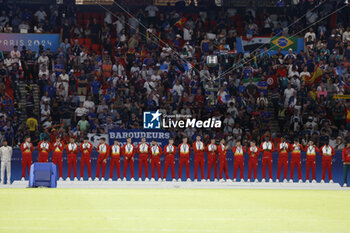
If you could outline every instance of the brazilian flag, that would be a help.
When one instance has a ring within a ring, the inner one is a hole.
[[[276,37],[271,37],[270,45],[270,49],[272,50],[276,50],[280,49],[283,50],[287,50],[291,48],[293,51],[297,51],[298,45],[298,37],[293,36],[293,37],[278,36]]]

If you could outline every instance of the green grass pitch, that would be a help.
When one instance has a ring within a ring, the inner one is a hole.
[[[188,189],[0,189],[0,232],[36,232],[63,232],[67,233],[76,232],[94,232],[98,233],[117,232],[206,232],[211,233],[224,232],[350,232],[350,193],[346,191],[296,190],[248,190],[222,189],[218,190]]]

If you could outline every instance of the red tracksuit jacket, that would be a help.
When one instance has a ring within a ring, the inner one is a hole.
[[[248,151],[249,158],[253,159],[257,159],[259,155],[260,151],[261,152],[259,147],[255,146],[254,150],[251,146],[250,148],[249,146]]]
[[[82,152],[82,157],[90,157],[93,147],[92,143],[88,142],[89,143],[83,143],[85,142],[81,143],[80,148],[81,154]]]
[[[110,148],[110,154],[111,158],[114,158],[119,159],[121,154],[122,149],[120,145],[112,145]]]
[[[345,147],[342,152],[343,163],[348,164],[350,164],[350,148]]]
[[[219,160],[221,160],[225,161],[226,160],[227,148],[226,150],[225,145],[221,144],[217,146],[217,150],[219,155]]]
[[[303,149],[302,145],[300,144],[297,146],[296,144],[292,144],[290,148],[291,148],[291,158],[294,159],[300,159],[301,157],[301,152]]]
[[[190,153],[190,149],[191,149],[189,144],[185,144],[181,143],[178,147],[180,158],[183,157],[189,158]]]
[[[79,146],[75,143],[73,144],[69,143],[68,145],[67,143],[66,152],[67,150],[67,155],[77,155],[79,152]]]
[[[23,156],[31,156],[34,149],[33,145],[34,144],[25,142],[21,144],[22,157]]]
[[[164,153],[167,158],[168,154],[169,156],[173,155],[171,156],[175,156],[176,152],[176,146],[172,145],[172,153],[170,150],[170,145],[166,145],[164,148]]]
[[[320,148],[320,153],[323,157],[324,158],[328,158],[332,159],[330,158],[335,155],[335,151],[334,148],[329,145],[328,146],[327,148],[325,145]]]
[[[129,158],[134,157],[135,153],[135,146],[131,144],[125,144],[122,148],[122,154],[124,157],[128,157]]]
[[[234,146],[232,149],[233,155],[234,153],[234,158],[243,158],[243,154],[246,153],[246,149],[242,146],[238,147],[239,146]]]
[[[141,143],[139,144],[138,145],[136,151],[139,155],[139,156],[146,157],[148,158],[150,153],[151,153],[150,147],[151,148],[148,144],[149,143]]]
[[[200,156],[203,157],[204,155],[205,148],[205,144],[201,141],[197,142],[198,141],[195,141],[192,146],[193,146],[194,155],[196,156]]]
[[[288,158],[288,154],[290,150],[291,147],[289,143],[287,142],[282,142],[280,143],[279,143],[277,147],[277,151],[279,152],[279,157],[282,158],[282,157],[284,158]]]
[[[272,158],[272,154],[275,150],[275,147],[273,143],[269,141],[270,142],[265,142],[261,143],[260,149],[263,153],[263,158]]]
[[[106,143],[102,144],[99,144],[97,147],[97,151],[99,154],[99,158],[103,159],[103,160],[108,158],[110,148],[109,147]]]
[[[152,159],[155,158],[161,159],[160,158],[160,157],[162,154],[162,148],[158,145],[154,146],[153,146],[150,148],[151,152]]]
[[[51,151],[51,144],[48,142],[40,141],[37,147],[37,149],[39,152],[39,156],[49,156],[49,152]]]
[[[319,152],[319,148],[318,150],[317,146],[313,145],[312,147],[310,146],[308,146],[304,147],[304,152],[305,150],[307,158],[309,157],[307,156],[311,156],[315,157],[316,156],[316,152]]]
[[[217,148],[216,144],[212,145],[213,144],[208,144],[206,147],[206,151],[208,154],[209,155],[216,155],[217,153]]]
[[[62,155],[63,153],[64,148],[64,144],[61,142],[57,143],[57,142],[53,144],[53,154],[56,155]]]

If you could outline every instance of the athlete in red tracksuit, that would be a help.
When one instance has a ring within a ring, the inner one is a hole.
[[[123,180],[126,181],[126,177],[128,165],[130,166],[131,180],[132,181],[134,181],[134,161],[135,149],[134,145],[131,144],[131,137],[127,138],[127,143],[123,146],[122,150],[122,154],[124,158],[124,169],[123,176],[124,176]]]
[[[53,150],[52,161],[57,167],[58,165],[59,173],[59,180],[63,180],[63,157],[64,145],[62,141],[61,143],[61,138],[57,136],[56,141],[53,145]]]
[[[228,147],[229,146],[225,145],[225,141],[226,140],[222,139],[217,147],[219,158],[219,178],[222,182],[223,180],[223,172],[225,172],[226,178],[226,180],[228,180],[230,179],[228,173],[227,161],[226,156]]]
[[[197,136],[196,139],[197,140],[193,143],[194,159],[194,177],[195,181],[198,181],[197,177],[198,173],[198,166],[200,166],[201,172],[201,180],[204,180],[204,162],[205,164],[204,155],[205,145],[201,140],[201,136]]]
[[[34,148],[31,142],[31,139],[28,135],[27,137],[26,135],[25,140],[21,145],[22,157],[22,181],[25,180],[25,171],[28,166],[28,176],[29,178],[29,173],[32,162],[32,153],[34,149]]]
[[[104,181],[105,179],[105,172],[107,164],[107,160],[109,153],[109,147],[107,143],[106,145],[105,138],[101,138],[100,140],[100,144],[97,147],[97,152],[99,153],[97,161],[97,168],[96,172],[95,181],[97,181],[99,180],[100,172],[101,164],[102,166],[102,175],[101,180]]]
[[[142,168],[144,165],[145,169],[145,181],[149,181],[148,168],[148,163],[150,152],[150,147],[146,141],[146,138],[144,137],[143,136],[142,141],[137,147],[137,152],[139,155],[139,178],[141,181],[142,177]]]
[[[265,182],[266,180],[266,165],[268,166],[269,170],[269,181],[272,182],[272,154],[275,150],[275,148],[274,144],[270,141],[268,136],[265,137],[265,142],[261,143],[260,148],[260,149],[262,152],[262,175],[263,177],[262,182]]]
[[[248,182],[250,182],[251,178],[252,169],[253,169],[254,177],[255,182],[258,182],[257,178],[257,174],[258,158],[260,152],[260,148],[256,146],[255,141],[251,141],[250,143],[250,147],[248,149],[249,162],[248,163]]]
[[[211,173],[211,168],[213,165],[214,169],[214,181],[217,181],[217,147],[215,143],[215,139],[211,139],[211,143],[207,145],[206,150],[206,151],[208,155],[208,166],[207,181],[210,181]]]
[[[49,154],[51,150],[51,145],[47,140],[47,138],[44,138],[44,140],[39,142],[38,146],[37,147],[38,152],[39,150],[38,162],[47,163],[48,161]]]
[[[158,181],[160,181],[162,180],[161,173],[161,164],[160,157],[162,154],[162,150],[160,146],[158,145],[157,144],[156,140],[153,140],[152,143],[152,145],[150,149],[151,151],[151,155],[150,159],[151,165],[152,177],[151,181],[154,181],[155,179],[155,167],[157,167]]]
[[[166,181],[167,173],[169,165],[171,168],[171,173],[172,181],[175,181],[175,162],[176,146],[173,145],[173,139],[169,139],[169,144],[164,147],[164,151],[165,159],[164,168],[163,181]]]
[[[236,181],[236,177],[238,170],[239,167],[240,171],[240,178],[243,183],[244,181],[244,153],[246,153],[246,149],[242,146],[240,141],[237,141],[236,144],[237,145],[233,147],[232,150],[234,157],[234,164],[233,177],[233,181]]]
[[[190,146],[187,142],[187,137],[183,138],[183,142],[178,146],[179,154],[179,168],[178,181],[181,181],[182,175],[182,168],[185,164],[186,168],[186,177],[187,181],[191,181],[190,178],[189,166],[190,162]]]
[[[335,152],[333,147],[329,145],[328,141],[325,145],[320,148],[320,153],[322,156],[322,178],[321,183],[324,183],[325,179],[326,170],[328,169],[329,181],[331,183],[333,183],[332,176],[332,158],[335,154]]]
[[[68,144],[66,148],[67,154],[68,172],[67,179],[69,181],[71,177],[71,171],[73,165],[74,180],[77,180],[77,155],[79,152],[79,147],[75,142],[75,138],[71,137],[70,139],[70,143]]]
[[[287,182],[288,166],[288,154],[290,150],[290,144],[287,142],[286,142],[284,137],[281,137],[281,142],[278,144],[277,149],[278,153],[279,151],[278,166],[277,173],[277,177],[276,181],[279,182],[281,173],[282,166],[283,168],[283,182]]]
[[[84,174],[84,170],[86,164],[88,171],[88,178],[90,182],[91,180],[91,153],[93,149],[93,145],[87,140],[89,140],[88,137],[85,137],[83,143],[82,142],[80,146],[81,156],[81,163],[80,176],[80,180],[83,180]]]
[[[293,182],[294,174],[294,170],[295,166],[297,166],[298,176],[299,183],[302,183],[301,163],[301,152],[303,149],[302,145],[301,145],[297,139],[295,139],[294,142],[295,143],[291,145],[291,163],[290,178],[290,182]]]
[[[110,146],[110,158],[111,156],[110,168],[109,181],[112,181],[113,177],[113,171],[115,166],[116,168],[118,180],[119,181],[121,180],[120,171],[121,165],[120,161],[121,155],[121,151],[122,149],[120,145],[119,144],[118,139],[115,139],[114,141],[114,145]]]
[[[312,170],[312,182],[315,183],[316,183],[315,176],[315,163],[316,153],[320,151],[319,150],[313,143],[313,141],[309,141],[308,146],[307,145],[304,149],[306,152],[306,183],[310,183],[309,182],[310,166]]]

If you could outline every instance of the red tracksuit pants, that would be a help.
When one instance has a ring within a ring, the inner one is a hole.
[[[240,178],[243,179],[244,179],[244,160],[243,156],[239,156],[241,157],[234,157],[234,164],[233,179],[236,179],[236,176],[238,172],[238,167],[240,170]]]
[[[298,179],[300,180],[302,179],[301,166],[301,161],[300,157],[293,158],[292,156],[291,161],[291,166],[290,175],[290,179],[293,179],[294,177],[294,170],[295,166],[297,167],[298,175]]]
[[[111,157],[110,165],[110,169],[109,178],[112,179],[113,179],[113,173],[114,167],[116,167],[117,175],[118,178],[121,178],[120,170],[121,166],[120,160],[120,156],[116,156],[118,157]]]
[[[57,154],[53,153],[52,163],[53,163],[57,166],[58,166],[59,173],[59,177],[63,177],[63,157],[62,153]]]
[[[86,156],[82,155],[81,160],[80,176],[80,177],[84,177],[84,173],[85,165],[87,166],[88,172],[88,177],[91,178],[91,160],[90,156]]]
[[[253,170],[254,176],[253,174],[254,179],[257,179],[257,173],[258,159],[256,158],[249,158],[248,167],[248,179],[251,179],[252,170],[253,168]]]
[[[210,155],[209,153],[208,158],[208,168],[207,179],[210,179],[211,175],[211,168],[213,165],[214,169],[214,179],[217,179],[217,156],[215,155]]]
[[[200,165],[201,173],[201,179],[204,179],[204,156],[198,156],[198,155],[194,157],[194,178],[197,179],[198,177],[198,168]]]
[[[48,162],[48,158],[49,154],[46,152],[42,153],[44,152],[39,152],[38,161],[38,162],[43,163],[44,163]]]
[[[27,172],[28,171],[27,175],[28,173],[28,178],[29,176],[30,169],[32,162],[32,158],[31,154],[27,155],[23,155],[22,160],[22,177],[25,177],[25,172],[26,168],[28,168]]]
[[[306,180],[309,180],[310,168],[311,166],[312,174],[312,180],[315,180],[315,156],[307,156],[306,159]]]
[[[105,178],[105,174],[107,163],[106,161],[106,163],[103,161],[105,157],[105,155],[99,155],[97,161],[97,167],[96,174],[95,178],[99,178],[100,174],[100,169],[102,164],[102,178]]]
[[[153,156],[151,160],[151,166],[152,178],[156,179],[155,178],[155,168],[157,168],[157,174],[159,179],[162,179],[161,172],[161,164],[160,157],[158,156]]]
[[[77,155],[75,154],[68,154],[67,158],[68,166],[68,176],[70,179],[71,175],[71,171],[73,165],[74,178],[77,177]]]
[[[278,160],[277,178],[279,181],[280,177],[282,168],[283,168],[283,179],[287,179],[288,169],[288,156],[284,157],[286,156],[280,156]]]
[[[145,155],[140,155],[139,158],[139,178],[143,177],[142,176],[142,170],[144,165],[145,171],[145,177],[148,178],[149,178],[148,173],[148,155],[144,156]]]
[[[133,157],[124,157],[124,168],[123,177],[126,178],[127,173],[127,169],[129,165],[130,167],[131,178],[134,178],[134,162],[132,158]]]
[[[171,168],[171,175],[172,179],[175,179],[175,159],[173,155],[169,155],[167,156],[166,156],[165,160],[164,171],[163,178],[166,179],[168,170],[169,165]]]
[[[189,157],[187,156],[183,156],[179,158],[179,171],[178,178],[182,179],[182,168],[185,164],[186,170],[186,179],[190,178],[189,165]]]
[[[226,179],[229,179],[228,170],[226,157],[219,157],[219,178],[222,179],[223,177],[223,172],[225,173]]]
[[[263,179],[266,179],[266,166],[268,166],[269,172],[269,178],[272,179],[272,157],[263,157],[262,160],[262,173]]]
[[[333,179],[332,178],[332,157],[323,157],[322,160],[322,180],[325,180],[326,172],[327,169],[328,171],[329,180]]]

